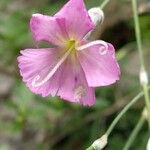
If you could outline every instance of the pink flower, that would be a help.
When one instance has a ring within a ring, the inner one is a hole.
[[[30,23],[30,27],[33,37],[36,42],[47,41],[55,47],[51,48],[27,49],[21,51],[21,56],[18,57],[19,66],[21,75],[23,78],[23,80],[32,92],[42,95],[43,97],[51,95],[52,96],[60,96],[61,98],[71,102],[77,102],[82,104],[92,106],[95,102],[95,89],[94,87],[110,85],[118,80],[120,72],[118,64],[115,58],[115,51],[112,45],[103,41],[99,40],[90,42],[84,38],[87,33],[94,29],[95,25],[94,24],[89,16],[84,4],[84,0],[70,0],[59,12],[52,17],[40,14],[34,14],[31,19]]]

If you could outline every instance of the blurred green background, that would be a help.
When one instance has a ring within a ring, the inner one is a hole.
[[[65,102],[56,97],[54,98],[49,97],[43,98],[32,93],[27,89],[21,79],[17,65],[16,59],[20,50],[31,47],[35,47],[29,28],[29,22],[30,18],[33,13],[40,13],[50,15],[54,14],[65,4],[66,0],[0,0],[0,150],[84,150],[96,139],[105,133],[110,124],[121,109],[137,94],[141,91],[140,85],[138,80],[139,64],[139,60],[135,40],[133,18],[131,4],[131,0],[112,0],[104,10],[105,14],[105,19],[103,24],[98,26],[95,32],[92,34],[91,39],[100,39],[105,40],[114,44],[121,69],[121,79],[116,84],[106,87],[97,88],[96,94],[97,98],[96,106],[90,107],[85,107],[75,104]],[[128,111],[115,128],[110,137],[106,150],[121,150],[138,120],[144,105],[144,100],[143,98]],[[140,0],[139,5],[140,25],[142,34],[143,48],[145,55],[145,61],[150,74],[150,0]],[[145,123],[140,132],[131,149],[134,150],[145,150],[147,140],[149,136],[147,130],[148,130],[147,123]],[[87,7],[90,8],[96,6],[100,6],[102,0],[85,0]]]

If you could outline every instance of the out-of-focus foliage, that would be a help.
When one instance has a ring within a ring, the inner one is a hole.
[[[56,98],[49,97],[45,98],[32,94],[25,86],[21,79],[17,66],[16,57],[18,56],[21,49],[27,48],[35,46],[29,30],[29,21],[32,13],[40,13],[52,15],[58,10],[59,10],[66,1],[64,0],[41,0],[37,1],[31,0],[1,0],[0,3],[0,150],[60,150],[83,150],[93,142],[97,138],[104,134],[107,129],[114,118],[121,109],[126,104],[140,91],[138,78],[139,66],[139,62],[135,40],[132,13],[127,20],[119,20],[104,31],[101,38],[115,44],[117,51],[117,55],[121,68],[122,75],[120,81],[114,85],[107,87],[101,87],[96,90],[97,101],[96,105],[90,108],[68,103]],[[130,109],[126,115],[122,118],[109,139],[109,143],[106,149],[111,150],[121,150],[127,139],[138,120],[143,107],[143,97],[140,102]],[[150,46],[150,13],[140,15],[140,22],[142,34],[143,46],[145,53],[145,59],[147,66],[149,66]],[[139,150],[144,150],[148,138],[147,125],[145,124],[133,145],[132,149]],[[86,0],[87,7],[99,6],[101,1],[97,0]],[[123,2],[120,7],[126,3],[127,7],[131,6],[130,2]],[[115,12],[109,15],[115,15],[120,12]],[[113,6],[113,2],[109,5]],[[105,18],[109,22],[110,21]]]

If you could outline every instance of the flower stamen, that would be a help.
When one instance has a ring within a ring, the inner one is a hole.
[[[76,50],[80,51],[88,48],[96,45],[102,45],[107,51],[108,47],[107,43],[101,40],[95,40],[97,41],[93,41],[84,45],[77,47],[76,46]]]

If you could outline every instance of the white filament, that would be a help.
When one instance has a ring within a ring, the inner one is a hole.
[[[61,65],[66,59],[69,55],[72,49],[72,46],[60,59],[59,61],[58,59],[58,61],[52,70],[50,70],[50,71],[47,75],[42,81],[38,82],[40,78],[40,75],[38,75],[33,79],[32,84],[33,87],[39,87],[46,83],[54,74]]]
[[[81,46],[77,47],[76,46],[76,50],[80,51],[88,48],[96,45],[103,45],[106,50],[108,49],[108,47],[107,43],[101,40],[97,40],[92,42],[91,42]]]
[[[99,51],[100,55],[104,55],[107,54],[107,49],[106,49],[103,47],[99,49]]]

